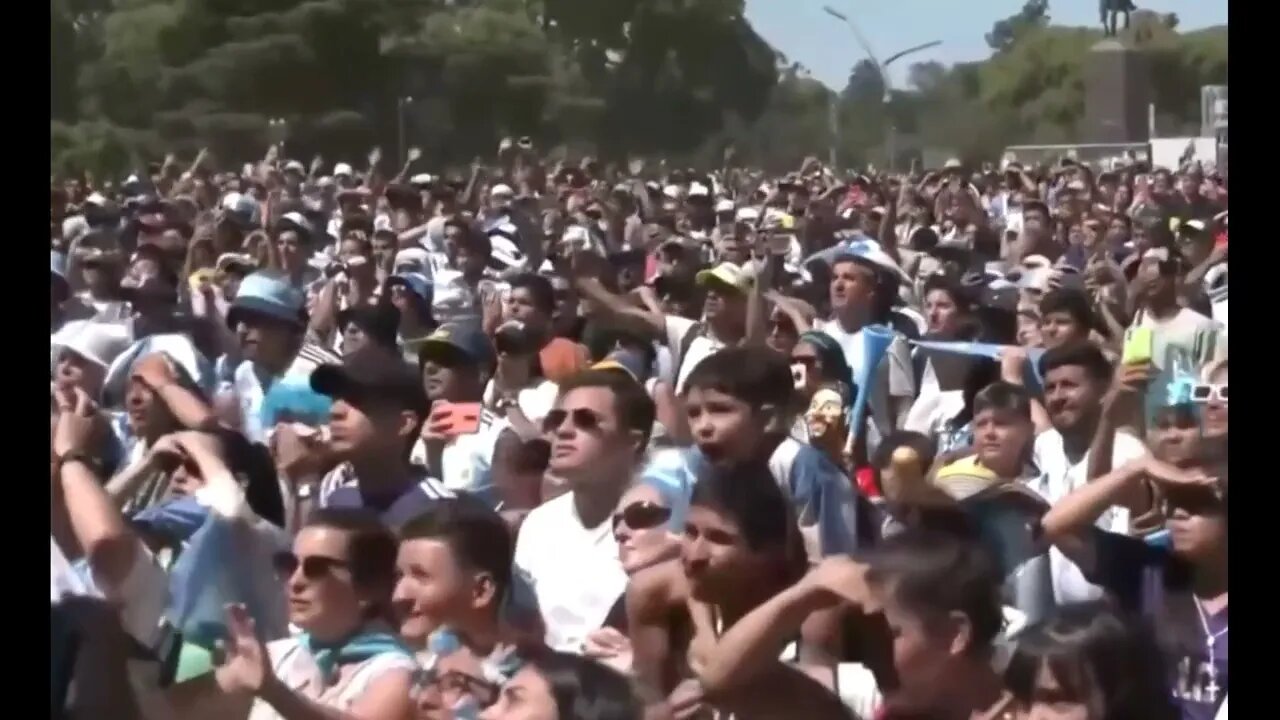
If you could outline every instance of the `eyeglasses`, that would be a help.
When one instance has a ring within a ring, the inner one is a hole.
[[[484,679],[456,670],[441,672],[435,668],[427,668],[416,672],[414,679],[414,689],[418,692],[430,687],[434,687],[443,693],[470,696],[482,710],[497,701],[501,688],[496,684]]]
[[[612,529],[616,533],[621,523],[625,522],[628,528],[635,530],[642,530],[651,529],[664,524],[670,519],[672,512],[670,508],[646,501],[639,501],[630,504],[612,516]]]
[[[283,577],[291,577],[301,567],[303,576],[309,580],[319,580],[332,575],[334,569],[347,567],[347,563],[342,560],[321,556],[309,556],[300,558],[291,552],[280,552],[273,557],[273,565],[278,574]]]
[[[1206,403],[1211,401],[1215,401],[1223,403],[1228,403],[1228,384],[1197,384],[1192,389],[1192,400],[1197,403]]]
[[[585,408],[577,408],[570,411],[562,409],[554,409],[547,414],[543,423],[543,431],[547,433],[553,432],[559,429],[566,419],[571,419],[573,425],[576,429],[586,432],[595,432],[599,430],[603,420],[600,415],[593,411]]]

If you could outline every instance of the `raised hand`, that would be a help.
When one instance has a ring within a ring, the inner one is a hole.
[[[239,693],[256,694],[260,692],[271,671],[265,647],[255,634],[255,625],[244,605],[227,605],[226,612],[228,636],[223,646],[224,662],[215,670],[215,678],[220,688],[227,693]]]

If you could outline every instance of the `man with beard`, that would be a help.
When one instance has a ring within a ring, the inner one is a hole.
[[[1086,341],[1052,348],[1039,360],[1044,382],[1044,402],[1053,428],[1040,434],[1035,440],[1033,462],[1042,474],[1031,486],[1053,505],[1074,490],[1147,453],[1143,441],[1117,428],[1134,408],[1135,388],[1145,382],[1150,372],[1147,366],[1121,366],[1118,376],[1100,349]],[[1050,556],[1055,600],[1058,605],[1099,599],[1102,591],[1085,580],[1078,568],[1054,547]],[[1097,526],[1110,531],[1129,534],[1131,514],[1141,514],[1150,502],[1143,492],[1101,514]]]

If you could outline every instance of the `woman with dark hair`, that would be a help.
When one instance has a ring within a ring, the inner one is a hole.
[[[1051,619],[1027,629],[1019,635],[1017,647],[1005,672],[1006,685],[1016,698],[1028,720],[1177,720],[1179,713],[1173,704],[1156,644],[1145,627],[1124,618],[1101,602],[1063,606]]]
[[[292,551],[277,556],[277,570],[286,579],[291,623],[303,633],[265,644],[255,635],[254,622],[243,606],[228,607],[226,660],[215,672],[216,683],[223,693],[246,699],[254,698],[249,720],[325,716],[326,710],[342,712],[346,717],[374,720],[412,717],[410,691],[417,664],[411,650],[402,643],[390,626],[390,599],[396,576],[397,540],[374,513],[361,509],[316,509],[295,539]]]
[[[626,677],[594,661],[569,654],[551,651],[530,653],[522,667],[502,689],[497,701],[479,715],[480,720],[640,720],[643,714],[641,705]]]

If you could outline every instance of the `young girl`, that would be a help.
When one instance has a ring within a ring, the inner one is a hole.
[[[1178,712],[1171,700],[1154,640],[1147,631],[1102,603],[1063,606],[1053,618],[1020,634],[1016,651],[1005,673],[1006,684],[1028,717],[1044,719],[1115,720],[1140,717],[1152,720],[1176,720]]]

